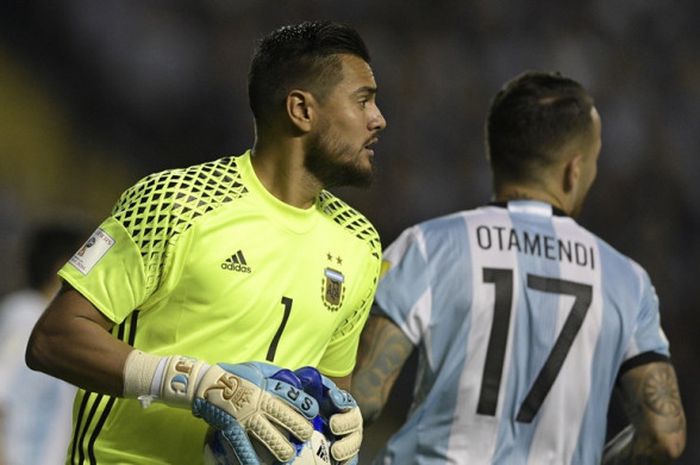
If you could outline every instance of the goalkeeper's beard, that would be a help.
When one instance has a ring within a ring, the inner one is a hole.
[[[307,147],[307,152],[304,164],[307,170],[320,180],[324,187],[348,186],[361,187],[369,187],[372,183],[374,175],[373,158],[367,154],[366,166],[362,164],[364,146],[358,150],[354,148],[349,144],[340,141],[340,137],[336,136],[329,123],[325,123],[320,130],[311,135]]]

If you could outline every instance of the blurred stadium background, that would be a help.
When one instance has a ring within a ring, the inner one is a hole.
[[[0,295],[20,286],[24,279],[20,255],[23,234],[32,223],[60,216],[95,226],[106,215],[122,190],[152,171],[206,161],[222,155],[241,153],[253,143],[252,120],[247,104],[246,70],[256,38],[278,26],[307,19],[333,19],[353,24],[363,35],[373,55],[373,66],[380,89],[379,103],[389,124],[377,148],[378,177],[373,187],[366,191],[340,189],[336,191],[373,221],[387,246],[404,227],[426,218],[482,204],[490,198],[490,178],[483,154],[482,124],[490,99],[504,81],[526,69],[558,70],[583,82],[596,99],[603,120],[603,146],[598,179],[579,221],[648,269],[661,300],[662,321],[670,339],[688,419],[688,446],[680,464],[700,464],[700,445],[695,441],[700,413],[697,385],[700,375],[699,309],[700,217],[700,2],[689,0],[544,1],[440,0],[421,2],[361,0],[338,2],[315,0],[90,0],[34,1],[4,0],[0,7],[0,254],[3,263]],[[385,438],[386,431],[403,420],[410,391],[411,366],[402,374],[395,395],[381,421],[368,431],[364,460]],[[612,411],[611,430],[619,425],[619,415]]]

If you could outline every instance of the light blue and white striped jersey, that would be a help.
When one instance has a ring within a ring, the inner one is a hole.
[[[598,465],[605,439],[608,402],[618,374],[629,366],[669,358],[668,342],[660,327],[658,300],[645,270],[550,205],[532,201],[513,201],[437,218],[407,229],[385,252],[384,257],[390,267],[379,284],[373,313],[389,317],[419,349],[419,362],[413,403],[407,422],[390,440],[375,462],[381,464]]]

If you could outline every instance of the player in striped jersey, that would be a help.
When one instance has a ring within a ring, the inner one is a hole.
[[[601,121],[590,97],[577,82],[556,74],[528,72],[509,82],[494,99],[486,124],[487,150],[494,176],[495,203],[424,222],[408,229],[385,251],[383,271],[372,315],[363,333],[353,389],[366,419],[376,419],[405,360],[415,347],[420,353],[412,407],[408,419],[376,458],[376,464],[592,465],[602,463],[609,397],[616,385],[623,395],[633,428],[616,440],[605,455],[606,463],[668,463],[684,449],[685,421],[667,340],[661,329],[657,297],[646,271],[574,221],[596,174],[596,164],[601,146]]]
[[[203,462],[202,447],[209,424],[231,433],[230,440],[244,441],[243,429],[259,438],[284,463],[295,450],[267,420],[268,416],[303,440],[312,435],[310,420],[318,406],[305,394],[272,380],[272,370],[245,362],[268,362],[291,369],[311,365],[348,390],[361,329],[369,313],[380,269],[381,251],[377,232],[364,216],[324,189],[336,185],[366,185],[372,178],[373,145],[386,123],[374,100],[377,89],[365,43],[351,27],[329,22],[308,22],[278,29],[260,41],[249,72],[249,95],[257,129],[253,150],[187,168],[168,170],[148,176],[124,193],[110,215],[59,273],[66,284],[34,329],[27,353],[28,365],[81,386],[75,405],[74,432],[66,463],[72,465],[93,464],[196,465]],[[337,463],[355,463],[361,439],[362,418],[353,400],[329,385],[337,410],[330,422],[338,437],[329,450]],[[244,450],[245,464],[254,463],[251,448]],[[137,399],[158,401],[144,410]]]

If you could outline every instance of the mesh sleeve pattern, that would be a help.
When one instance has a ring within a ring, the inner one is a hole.
[[[333,221],[352,232],[355,236],[367,243],[371,250],[372,256],[379,260],[381,257],[381,246],[379,237],[377,232],[373,226],[363,215],[329,192],[323,191],[319,197],[319,205],[324,214],[332,218]]]
[[[378,233],[374,227],[363,215],[329,192],[323,191],[319,197],[319,203],[321,210],[335,222],[351,232],[358,238],[366,243],[370,249],[370,253],[373,258],[372,268],[367,270],[372,274],[371,285],[361,303],[335,330],[333,337],[338,338],[350,333],[355,328],[364,321],[369,311],[376,287],[379,274],[379,263],[381,259],[381,245]]]
[[[175,246],[180,235],[192,226],[196,219],[226,203],[243,196],[248,192],[247,188],[242,184],[235,157],[231,156],[182,169],[167,170],[147,176],[125,192],[113,208],[112,215],[125,228],[140,251],[146,275],[146,290],[149,295],[160,283],[168,250]]]

